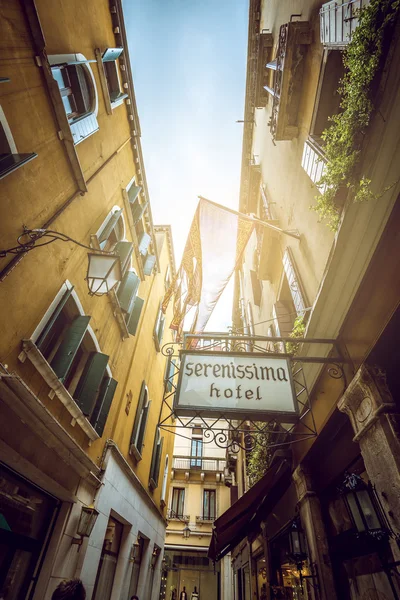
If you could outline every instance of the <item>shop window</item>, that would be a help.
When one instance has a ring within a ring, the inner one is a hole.
[[[31,153],[19,154],[2,107],[0,105],[0,179],[1,179],[38,156],[35,152]]]
[[[181,488],[173,488],[172,492],[171,513],[171,517],[182,518],[184,517],[184,509],[185,489]]]
[[[142,451],[143,449],[147,423],[151,402],[149,399],[148,389],[145,382],[143,380],[139,397],[138,404],[133,427],[130,444],[130,452],[139,462],[142,458]]]
[[[128,598],[130,598],[137,593],[139,580],[141,569],[143,563],[143,559],[145,548],[146,540],[139,534],[137,538],[137,542],[135,544],[136,548],[135,549],[133,561],[133,565],[130,583]]]
[[[149,480],[149,487],[152,491],[158,486],[160,466],[161,461],[164,438],[161,436],[159,428],[157,428],[153,449]]]
[[[123,529],[123,525],[113,517],[110,517],[108,523],[102,549],[93,595],[93,600],[109,600],[111,596],[121,543]]]
[[[117,383],[110,375],[108,364],[109,356],[99,351],[93,334],[89,329],[90,316],[82,314],[76,301],[71,288],[65,290],[42,329],[35,342],[36,348],[58,378],[97,433],[102,435],[115,391]]]
[[[0,597],[4,600],[12,600],[26,597],[29,590],[33,594],[40,566],[40,558],[45,551],[46,538],[57,514],[58,501],[2,465],[0,465],[0,534],[1,538],[0,549]]]
[[[203,490],[203,520],[215,520],[216,516],[216,490]]]
[[[98,130],[98,125],[96,117],[98,104],[95,80],[89,64],[84,56],[80,54],[67,54],[65,55],[51,55],[48,57],[51,68],[53,78],[57,83],[60,95],[71,130],[74,142],[74,144],[78,144]]]
[[[122,91],[121,87],[119,71],[119,58],[123,52],[123,48],[107,48],[102,55],[102,60],[110,101],[112,105],[118,103],[128,96]]]
[[[161,344],[163,336],[165,324],[165,316],[162,310],[161,302],[159,308],[157,315],[153,333],[153,337],[157,351],[159,352],[161,349]]]
[[[190,468],[202,468],[203,442],[202,438],[193,437],[191,441],[191,445]]]

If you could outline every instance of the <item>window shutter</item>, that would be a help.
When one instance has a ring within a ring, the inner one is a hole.
[[[162,454],[164,437],[162,437],[160,441],[157,445],[156,459],[155,464],[155,469],[153,477],[153,479],[156,485],[155,487],[157,487],[159,479],[159,473]]]
[[[90,354],[78,383],[74,396],[75,401],[81,409],[85,416],[90,416],[94,403],[99,391],[106,369],[109,357],[109,356],[99,352],[94,352]]]
[[[127,327],[130,335],[136,335],[137,329],[141,314],[144,302],[145,301],[136,295],[132,310],[129,318],[127,322]]]
[[[156,261],[156,256],[151,254],[148,254],[145,261],[144,268],[144,274],[150,276],[154,268]]]
[[[104,52],[103,51],[102,60],[104,62],[112,62],[119,58],[123,52],[123,47],[120,47],[116,48],[106,48]]]
[[[50,332],[54,324],[61,312],[67,301],[71,295],[73,288],[73,286],[65,292],[60,301],[53,312],[39,336],[36,342],[36,347],[40,350],[43,348],[46,338]]]
[[[100,243],[106,241],[110,235],[117,223],[122,214],[122,209],[115,211],[110,217],[105,226],[101,232],[98,237],[98,240]]]
[[[147,405],[143,407],[142,414],[142,418],[141,418],[135,446],[139,453],[141,454],[142,452],[147,423],[150,405],[152,401],[148,401]]]
[[[136,202],[138,196],[142,188],[141,186],[137,186],[133,184],[127,191],[127,193],[130,204],[134,205]]]
[[[119,241],[116,245],[114,250],[116,254],[120,257],[121,261],[122,273],[128,268],[130,259],[133,251],[133,244],[128,241]]]
[[[295,267],[294,261],[291,252],[288,247],[285,251],[283,258],[283,265],[284,269],[288,282],[294,305],[297,313],[303,315],[306,307],[305,301],[305,297],[299,276]]]
[[[145,204],[140,204],[139,200],[138,199],[131,205],[132,217],[135,225],[140,219],[141,219],[148,205],[148,202],[143,203]]]
[[[121,284],[118,289],[117,294],[120,306],[125,312],[129,313],[133,306],[133,302],[138,290],[140,282],[140,278],[132,271],[128,271],[124,276]]]
[[[151,242],[151,237],[148,233],[144,232],[139,243],[139,252],[144,256],[146,256],[150,242]]]
[[[158,329],[158,340],[161,345],[165,324],[165,316],[162,312],[161,315],[161,316]]]
[[[91,420],[92,425],[101,438],[102,436],[108,415],[118,382],[112,378],[108,377],[104,377],[101,386],[99,395]]]
[[[276,330],[277,330],[278,337],[285,337],[289,336],[292,331],[293,327],[293,320],[289,314],[288,310],[282,302],[278,301],[273,305],[273,317],[275,321]]]
[[[168,393],[169,392],[171,392],[173,388],[173,378],[175,374],[176,362],[174,359],[169,358],[167,364],[166,385]]]
[[[90,320],[90,316],[80,315],[72,322],[67,330],[61,343],[51,363],[52,368],[62,383],[65,380],[66,376],[84,336]]]
[[[135,441],[137,437],[138,430],[140,426],[141,416],[146,395],[146,384],[143,380],[139,396],[137,408],[131,437],[130,443],[135,445]]]

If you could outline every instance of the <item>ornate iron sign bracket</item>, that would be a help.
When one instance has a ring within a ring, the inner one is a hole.
[[[240,449],[251,450],[259,440],[273,448],[284,447],[318,436],[307,379],[312,375],[313,365],[326,365],[326,372],[332,379],[343,379],[344,390],[347,386],[344,364],[348,362],[341,353],[336,340],[281,337],[251,336],[211,333],[209,334],[185,334],[183,342],[173,342],[165,344],[162,348],[163,355],[168,357],[164,390],[162,414],[158,425],[160,429],[172,432],[183,438],[192,439],[191,431],[194,426],[201,428],[204,443],[212,442],[232,453],[238,453]],[[269,355],[286,357],[290,360],[296,400],[299,407],[299,416],[295,423],[285,423],[275,418],[260,422],[249,417],[238,419],[222,410],[215,413],[215,417],[205,416],[201,410],[197,411],[191,416],[180,417],[174,410],[174,401],[180,368],[180,349],[190,350],[190,352],[247,353],[254,355]],[[311,349],[318,350],[311,354]]]

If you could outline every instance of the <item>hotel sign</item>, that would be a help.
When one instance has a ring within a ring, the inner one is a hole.
[[[219,414],[237,418],[248,418],[260,420],[268,420],[273,417],[284,422],[291,422],[299,417],[293,385],[290,359],[280,356],[259,355],[239,353],[196,352],[182,351],[179,380],[174,403],[174,410],[178,416],[192,416],[199,412],[205,417],[215,417]]]

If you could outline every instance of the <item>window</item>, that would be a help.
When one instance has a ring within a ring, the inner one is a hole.
[[[123,215],[123,210],[116,206],[113,209],[97,233],[97,237],[99,244],[101,250],[110,251],[114,248],[117,242],[123,240],[125,236],[125,225]]]
[[[214,520],[216,517],[216,490],[204,490],[203,493],[203,516],[202,514],[204,520]]]
[[[261,203],[259,214],[260,214],[260,218],[265,221],[272,220],[273,220],[273,218],[270,204],[267,197],[266,191],[263,184],[261,182],[260,187],[260,205]]]
[[[199,438],[192,438],[191,443],[191,447],[190,468],[201,468],[202,464],[202,456],[203,444],[203,440]]]
[[[98,569],[96,579],[93,596],[93,600],[109,600],[111,596],[114,580],[120,548],[123,529],[123,525],[115,519],[110,516],[108,523],[104,540]]]
[[[171,281],[171,272],[170,267],[168,264],[166,271],[164,281],[164,287],[165,291],[168,291],[169,287],[170,289]]]
[[[123,48],[107,48],[102,55],[102,62],[108,90],[109,97],[112,104],[120,101],[127,97],[127,94],[122,92],[121,87],[119,73],[119,58],[123,52]]]
[[[57,83],[64,109],[70,126],[74,144],[78,144],[98,130],[98,125],[96,117],[98,108],[98,103],[96,86],[94,76],[86,58],[81,54],[66,54],[64,55],[51,55],[48,57],[51,68],[53,78]]]
[[[89,329],[90,316],[82,314],[73,296],[73,287],[65,291],[36,339],[36,347],[64,387],[69,393],[97,433],[102,436],[117,383],[110,375],[108,364],[108,356],[99,351],[94,338]]]
[[[138,248],[138,252],[143,269],[145,275],[151,275],[156,263],[156,256],[150,252],[150,248],[152,241],[151,237],[146,231],[146,230],[143,218],[148,206],[148,202],[140,199],[142,188],[133,181],[127,190],[127,194],[131,209],[137,240]]]
[[[184,514],[184,503],[185,489],[179,488],[173,488],[172,494],[171,513],[171,518],[176,517],[183,518]]]
[[[283,265],[295,309],[298,315],[305,315],[306,302],[300,279],[296,270],[292,255],[290,248],[286,248],[283,258]]]
[[[261,304],[262,290],[262,286],[261,282],[258,278],[257,272],[253,270],[250,270],[251,283],[252,287],[254,303],[255,305],[260,306]]]
[[[144,444],[144,440],[151,401],[149,400],[148,389],[145,382],[143,380],[139,397],[138,404],[133,427],[130,444],[130,452],[138,461],[142,459],[142,452]]]
[[[36,153],[31,153],[19,154],[3,110],[0,105],[0,180],[15,170],[38,156]]]
[[[124,328],[131,335],[136,335],[139,322],[144,303],[143,299],[137,296],[140,283],[140,279],[131,265],[132,263],[133,243],[124,239],[125,233],[125,224],[123,216],[123,211],[117,206],[115,206],[92,240],[94,246],[107,251],[112,251],[119,255],[121,260],[122,280],[117,289],[117,296],[118,300],[117,307],[122,314],[120,320],[125,323]]]
[[[167,392],[171,392],[174,388],[174,378],[178,370],[177,364],[177,360],[176,359],[172,359],[169,357],[166,364],[165,378],[166,388]]]
[[[157,351],[161,351],[161,345],[165,324],[165,316],[162,310],[161,302],[160,304],[154,328],[153,337]]]
[[[160,465],[164,438],[161,437],[159,427],[157,430],[154,444],[153,449],[149,481],[149,487],[152,491],[158,486]]]

